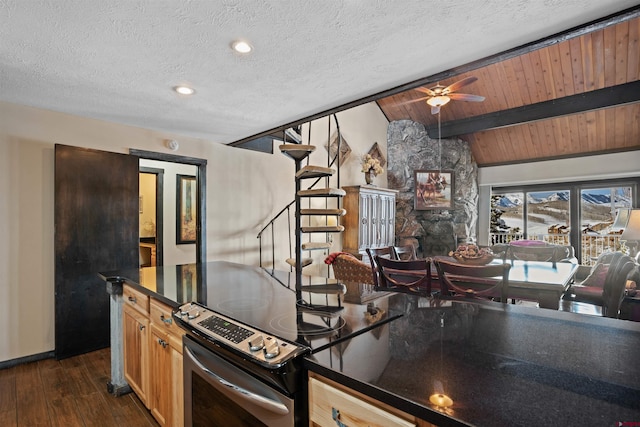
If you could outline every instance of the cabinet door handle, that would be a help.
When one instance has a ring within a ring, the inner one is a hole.
[[[145,327],[144,325],[139,325],[139,330],[142,331],[146,328]]]
[[[335,408],[332,407],[332,419],[337,423],[335,424],[339,427],[347,427],[346,424],[345,424],[340,421],[340,417],[341,415],[339,410]]]
[[[137,301],[136,297],[130,296],[128,297],[128,301],[133,302],[131,303],[136,304],[137,302]]]
[[[162,346],[164,348],[166,348],[167,344],[167,342],[162,339],[158,339],[158,344]]]
[[[172,318],[164,318],[166,317],[162,314],[160,317],[161,321],[165,323],[166,324],[172,324]]]

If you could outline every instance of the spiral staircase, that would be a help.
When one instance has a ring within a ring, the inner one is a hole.
[[[273,231],[273,225],[277,219],[294,208],[294,225],[289,227],[289,232],[296,238],[293,246],[291,235],[289,240],[290,244],[289,256],[286,261],[296,273],[296,285],[302,285],[302,269],[314,263],[311,256],[304,257],[304,252],[317,251],[325,251],[327,255],[332,245],[333,233],[341,233],[345,227],[339,224],[339,218],[347,213],[341,206],[342,198],[346,195],[345,191],[339,188],[339,169],[338,154],[332,159],[328,157],[327,166],[309,164],[309,156],[316,150],[315,146],[301,143],[301,141],[289,142],[285,140],[279,147],[281,153],[295,161],[295,199],[275,216],[260,232],[257,237],[261,239],[260,248],[260,263],[262,267],[262,254],[263,250],[262,239],[263,234],[270,226]],[[334,116],[338,134],[338,149],[336,153],[340,153],[340,145],[341,139],[337,120]],[[311,237],[319,234],[324,236],[324,241]],[[336,187],[331,187],[332,177],[336,176]],[[303,189],[303,181],[312,183]],[[275,249],[272,248],[273,261],[275,265]],[[338,163],[337,170],[330,167]]]

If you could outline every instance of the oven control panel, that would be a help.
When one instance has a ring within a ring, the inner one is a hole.
[[[299,354],[300,346],[286,341],[282,341],[261,331],[238,322],[226,316],[212,311],[200,304],[192,302],[184,304],[174,313],[175,317],[183,322],[187,328],[192,328],[212,339],[252,357],[263,363],[278,365]]]

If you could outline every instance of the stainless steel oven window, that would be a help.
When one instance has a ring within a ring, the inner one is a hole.
[[[254,427],[258,426],[277,427],[294,427],[294,401],[258,380],[240,368],[230,363],[194,341],[185,339],[184,344],[185,427],[238,426]]]

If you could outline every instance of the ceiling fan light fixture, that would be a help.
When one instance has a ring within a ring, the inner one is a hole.
[[[437,96],[427,99],[426,103],[432,107],[440,107],[446,105],[450,100],[449,96],[439,95]]]

